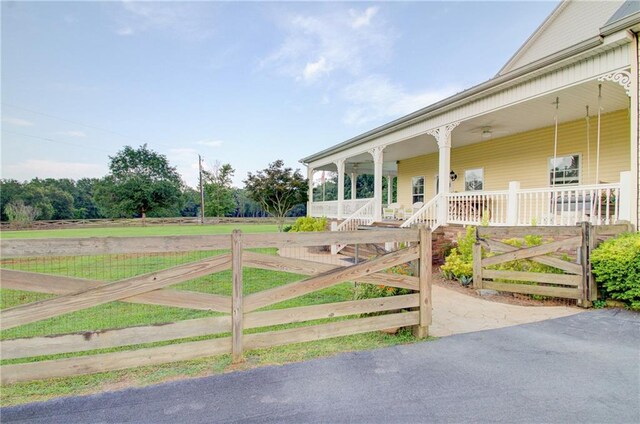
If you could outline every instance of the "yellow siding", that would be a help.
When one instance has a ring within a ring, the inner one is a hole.
[[[464,173],[466,169],[484,168],[484,190],[507,190],[509,181],[519,181],[522,188],[548,187],[548,159],[553,157],[554,145],[554,127],[544,128],[452,149],[451,154],[451,169],[457,173],[458,178],[452,185],[452,191],[464,191]],[[619,182],[619,172],[630,170],[629,113],[626,109],[603,115],[601,121],[600,171],[599,176],[600,182]],[[584,119],[559,125],[558,134],[558,156],[573,154],[581,154],[581,184],[595,184],[597,124],[597,118],[592,117],[590,136],[590,172],[587,176],[586,124]],[[411,204],[411,181],[413,176],[425,176],[425,200],[431,199],[435,194],[435,177],[438,172],[438,152],[405,160],[398,162],[398,203],[406,205]],[[455,129],[452,138],[455,145]]]

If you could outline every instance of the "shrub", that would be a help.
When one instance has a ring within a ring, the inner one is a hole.
[[[444,264],[441,269],[447,279],[457,279],[463,286],[467,286],[472,282],[473,268],[473,246],[476,240],[475,227],[467,227],[466,234],[458,239],[458,244],[447,257]],[[555,268],[526,259],[522,259],[501,264],[491,267],[492,269],[530,272],[553,273],[563,273],[563,271]],[[541,236],[530,235],[526,235],[523,239],[518,238],[503,240],[503,242],[512,246],[520,248],[527,247],[531,247],[541,245],[543,240]],[[517,284],[528,284],[528,282],[522,281],[501,280],[499,281]],[[491,252],[488,256],[492,256]]]
[[[631,309],[640,310],[640,233],[627,233],[604,242],[593,251],[591,257],[592,267],[595,278],[604,295],[625,302]]]
[[[411,293],[411,290],[381,285],[362,283],[356,284],[354,296],[356,300],[402,295]],[[386,273],[404,275],[413,275],[412,267],[408,264],[401,264],[388,269]],[[390,312],[379,312],[381,313],[365,314],[366,316],[379,315]]]
[[[324,217],[320,218],[308,217],[299,217],[291,227],[289,231],[294,232],[312,232],[325,231],[327,226],[327,219]]]
[[[458,238],[457,247],[454,247],[446,258],[444,265],[442,265],[441,269],[445,276],[450,279],[457,279],[460,281],[468,281],[472,277],[473,271],[472,261],[473,263],[472,249],[476,239],[475,227],[468,226],[466,230],[466,234]]]
[[[36,219],[38,215],[38,211],[34,207],[30,205],[26,205],[22,200],[15,200],[8,203],[5,207],[5,212],[7,216],[9,221],[13,223],[26,224],[30,223]]]

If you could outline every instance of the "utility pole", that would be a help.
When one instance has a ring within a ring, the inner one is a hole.
[[[204,223],[204,197],[203,182],[203,178],[202,159],[200,155],[198,155],[199,161],[199,180],[200,196],[201,200],[200,209],[200,219],[202,226]]]

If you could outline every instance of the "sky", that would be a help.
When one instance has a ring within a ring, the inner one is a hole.
[[[256,172],[279,158],[306,174],[298,160],[493,77],[553,9],[558,2],[133,2],[45,2],[1,1],[1,177],[14,179],[102,177],[108,173],[108,160],[127,144],[136,147],[144,143],[167,157],[189,186],[197,186],[199,153],[207,169],[218,163],[230,163],[235,170],[234,185],[241,187],[248,172]]]

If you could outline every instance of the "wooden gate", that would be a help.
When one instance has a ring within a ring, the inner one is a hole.
[[[324,339],[396,327],[413,326],[415,336],[426,337],[431,318],[431,231],[425,228],[383,231],[320,233],[243,234],[235,230],[231,236],[207,236],[22,240],[2,240],[2,258],[177,251],[205,251],[230,248],[230,252],[166,269],[113,282],[98,281],[6,269],[1,269],[2,288],[53,294],[57,297],[2,310],[0,314],[3,330],[116,301],[168,306],[220,312],[226,315],[145,326],[70,334],[52,334],[45,337],[22,338],[1,341],[2,360],[68,353],[169,341],[174,344],[116,352],[6,365],[0,367],[2,383],[93,373],[231,353],[235,362],[242,361],[244,350]],[[406,247],[351,266],[343,266],[265,254],[246,249],[292,246],[327,246],[337,243],[381,243],[386,242],[402,243]],[[272,310],[259,310],[267,306],[330,287],[346,281],[409,289],[411,293],[403,295]],[[243,296],[243,267],[286,272],[310,276],[302,280]],[[232,273],[232,297],[168,288],[174,284],[230,269]],[[247,329],[347,316],[353,318],[295,328],[244,334]],[[418,276],[390,274],[383,271],[395,266],[418,260]],[[210,338],[206,340],[175,342],[179,339],[209,336],[231,332],[230,337]],[[361,314],[379,313],[385,311],[384,315],[361,317]]]
[[[592,301],[597,299],[597,287],[591,271],[590,260],[591,252],[601,240],[629,230],[629,226],[625,224],[605,226],[594,226],[587,222],[582,222],[579,226],[551,227],[538,226],[526,227],[478,227],[476,231],[476,242],[473,247],[473,286],[478,289],[491,289],[499,291],[573,299],[577,300],[580,306],[589,307]],[[507,269],[498,269],[505,264],[524,260],[547,266],[547,272],[531,272]],[[534,246],[517,247],[503,241],[510,239],[522,239],[527,236],[540,236],[544,242]]]

